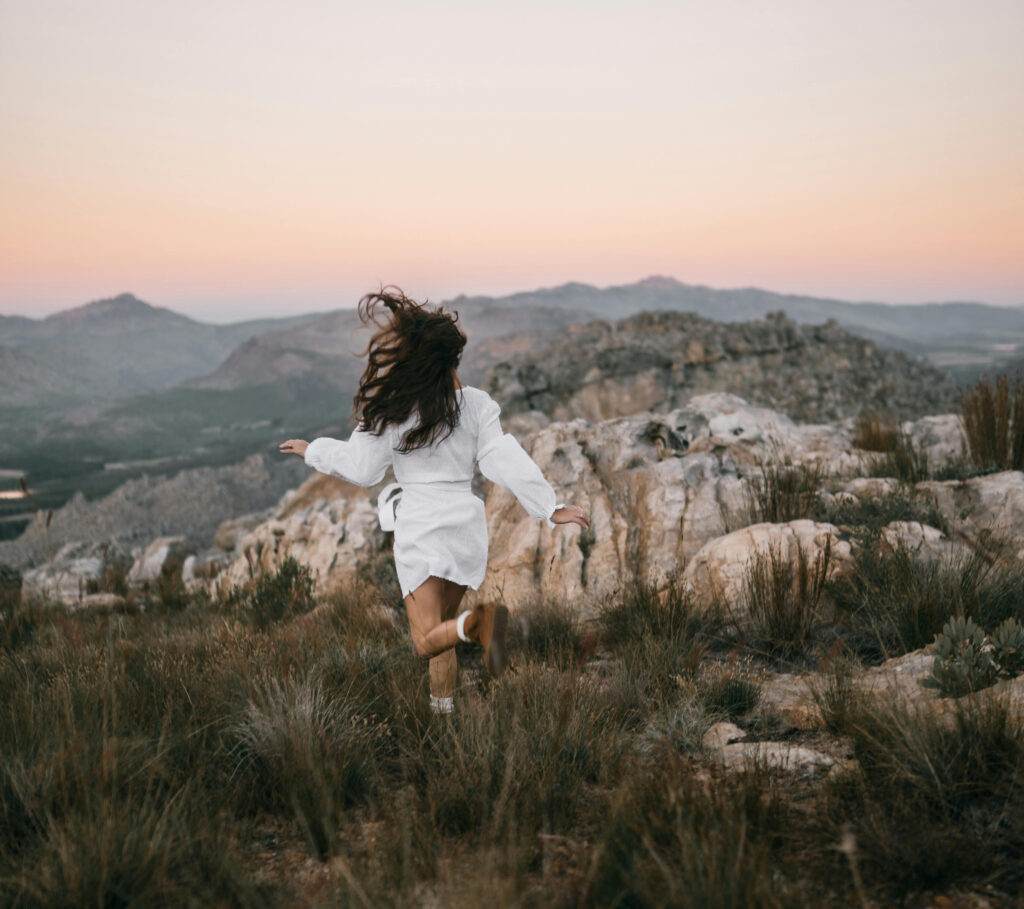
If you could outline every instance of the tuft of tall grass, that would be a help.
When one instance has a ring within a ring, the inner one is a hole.
[[[853,687],[853,676],[861,667],[857,658],[843,647],[824,661],[822,681],[809,683],[811,695],[820,715],[824,728],[836,735],[843,735],[850,715],[852,700],[858,696]]]
[[[522,657],[550,664],[565,669],[580,661],[584,654],[584,638],[582,621],[578,609],[570,602],[547,599],[539,599],[517,609],[509,630],[509,645],[512,652]]]
[[[693,677],[710,645],[712,636],[722,625],[721,616],[697,609],[691,594],[683,586],[679,574],[668,578],[663,590],[652,580],[639,580],[621,591],[615,599],[603,607],[598,618],[601,636],[605,646],[622,661],[625,672],[645,700],[661,704],[678,690],[679,680]]]
[[[1018,375],[1011,384],[1009,376],[1003,372],[994,383],[987,377],[983,377],[974,388],[963,391],[961,399],[961,418],[970,458],[980,470],[1024,470],[1024,377]]]
[[[852,440],[853,446],[864,451],[885,452],[891,451],[897,446],[897,436],[899,429],[898,421],[892,415],[879,413],[869,410],[862,410],[858,415],[855,425]]]
[[[871,459],[868,466],[868,475],[878,477],[892,477],[911,485],[927,480],[931,477],[927,453],[923,446],[916,444],[912,438],[901,430],[896,430],[892,445]]]
[[[744,598],[753,634],[766,645],[769,653],[777,653],[786,658],[795,658],[803,653],[822,617],[820,607],[831,562],[831,536],[828,536],[823,550],[812,563],[801,545],[795,544],[795,560],[783,555],[775,545],[753,554],[744,582]]]
[[[803,462],[795,466],[788,456],[782,461],[759,460],[759,473],[750,480],[747,493],[748,523],[782,523],[812,517],[818,508],[818,493],[828,475],[828,468],[822,461]]]
[[[252,699],[231,729],[237,745],[241,786],[250,798],[293,812],[317,856],[323,859],[338,847],[337,836],[343,810],[364,799],[370,789],[375,748],[382,728],[358,710],[358,697],[332,696],[317,677],[271,678],[256,687]]]
[[[490,843],[504,843],[521,838],[524,831],[540,829],[555,833],[570,829],[586,808],[589,788],[607,784],[615,778],[629,748],[624,720],[601,696],[598,680],[528,662],[512,674],[493,682],[486,698],[465,693],[443,734],[407,750],[401,757],[404,777],[421,793],[423,812],[438,833],[471,834]]]

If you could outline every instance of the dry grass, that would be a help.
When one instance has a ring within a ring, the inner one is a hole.
[[[961,399],[961,415],[970,458],[977,468],[983,470],[1024,470],[1024,377],[1019,376],[1011,383],[1010,378],[1004,373],[993,382],[985,376],[975,387],[964,392]]]
[[[899,424],[895,417],[885,414],[880,414],[866,409],[858,415],[855,426],[852,440],[854,447],[867,451],[882,452],[890,452],[896,447],[898,439]]]
[[[634,585],[601,613],[599,634],[587,634],[556,605],[542,604],[523,621],[514,670],[494,681],[477,671],[478,652],[465,652],[455,714],[437,717],[428,709],[426,668],[415,654],[403,615],[382,599],[371,577],[306,610],[301,576],[286,570],[223,601],[161,602],[101,615],[28,602],[17,606],[0,641],[0,904],[21,907],[68,905],[368,906],[580,905],[744,907],[845,904],[856,894],[846,867],[835,865],[833,818],[794,810],[775,773],[722,771],[703,759],[699,740],[710,723],[725,716],[744,723],[760,692],[745,660],[718,659],[715,620],[695,611],[681,586]],[[929,814],[929,849],[959,858],[943,866],[946,880],[1009,880],[1020,817],[1019,739],[993,722],[965,726],[966,757],[937,732],[905,737],[923,757],[869,718],[836,710],[834,723],[879,771],[861,789],[836,790],[835,817],[856,824],[865,892],[907,897],[931,867],[906,868],[914,810],[942,798],[948,814]],[[926,778],[924,766],[943,759],[941,788]],[[290,841],[289,853],[267,845],[267,829]],[[1008,813],[993,811],[997,796]]]

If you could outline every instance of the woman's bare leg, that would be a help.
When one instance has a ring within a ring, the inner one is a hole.
[[[429,665],[431,693],[437,697],[452,697],[456,688],[458,664],[454,647],[450,647],[430,659]],[[442,598],[442,620],[447,621],[456,618],[461,601],[466,590],[466,585],[459,585],[446,580],[443,587]]]
[[[455,617],[466,588],[443,579],[431,576],[405,599],[412,637],[418,653],[422,656],[429,658],[430,692],[436,698],[452,698],[457,678],[457,661],[454,644],[458,639]]]
[[[410,631],[418,654],[425,658],[434,657],[453,647],[458,642],[457,621],[454,616],[465,590],[465,586],[453,584],[441,578],[431,576],[405,598],[405,603],[410,625]],[[471,630],[472,623],[467,619],[466,631]],[[454,590],[446,590],[446,585]],[[446,610],[451,617],[446,617]]]

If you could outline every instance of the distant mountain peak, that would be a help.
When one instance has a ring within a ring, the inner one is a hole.
[[[135,320],[189,322],[196,321],[167,308],[154,306],[141,300],[129,292],[123,292],[115,296],[96,300],[46,316],[43,321],[48,322],[92,322],[130,318]]]
[[[675,290],[685,286],[683,283],[670,276],[660,275],[652,275],[637,282],[635,286],[656,290]]]

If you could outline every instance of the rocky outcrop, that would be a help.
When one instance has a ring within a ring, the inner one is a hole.
[[[557,341],[493,367],[487,387],[509,416],[532,413],[557,422],[579,416],[596,421],[643,411],[668,412],[685,405],[692,396],[723,390],[807,422],[841,420],[868,408],[889,412],[904,419],[954,411],[959,397],[949,377],[923,360],[914,360],[899,352],[884,350],[831,322],[819,326],[800,325],[777,312],[763,320],[743,323],[716,323],[687,312],[641,313],[615,323],[601,320],[567,328]]]
[[[489,569],[483,586],[466,601],[499,597],[512,606],[541,597],[564,601],[585,612],[637,579],[681,576],[702,602],[729,601],[738,621],[744,621],[743,584],[755,555],[772,551],[791,562],[800,551],[812,567],[830,541],[830,576],[851,563],[849,530],[805,519],[777,525],[757,522],[751,487],[764,462],[814,463],[825,468],[821,501],[884,499],[901,491],[897,480],[860,476],[871,454],[852,449],[849,424],[797,424],[786,416],[725,393],[698,396],[668,413],[649,412],[592,423],[582,419],[548,425],[520,439],[563,500],[583,505],[592,517],[587,531],[573,524],[552,529],[530,517],[511,493],[477,476],[473,489],[485,499],[490,549]],[[286,493],[272,508],[225,521],[208,534],[219,546],[193,547],[190,539],[158,540],[148,554],[135,546],[131,584],[154,579],[169,561],[179,562],[185,585],[220,590],[273,570],[289,555],[310,568],[322,593],[355,577],[364,563],[390,559],[390,537],[379,528],[374,500],[381,485],[367,491],[307,469],[307,481]],[[1003,528],[1024,549],[1024,473],[1010,472],[955,482],[919,484],[918,490],[934,497],[953,531],[951,539],[937,529],[912,521],[891,523],[883,532],[883,542],[910,550],[918,559],[949,559],[970,553],[984,527]],[[34,591],[49,587],[56,598],[79,601],[82,589],[101,575],[95,552],[68,551],[27,578],[24,589]],[[919,420],[906,426],[908,432],[922,431]]]
[[[528,516],[510,492],[480,481],[475,488],[486,500],[491,562],[485,583],[471,599],[500,596],[512,604],[541,595],[579,604],[594,604],[640,574],[664,577],[688,562],[705,543],[747,522],[749,477],[757,471],[757,461],[782,451],[798,459],[827,458],[834,468],[855,471],[860,462],[854,453],[837,454],[850,443],[842,431],[832,426],[798,425],[779,413],[752,406],[730,394],[714,394],[697,397],[669,414],[646,413],[594,423],[580,420],[548,426],[521,441],[563,498],[588,508],[592,521],[589,531],[572,525],[552,529]],[[238,583],[291,555],[309,565],[325,587],[352,577],[358,564],[388,551],[389,539],[379,530],[374,504],[375,490],[357,489],[317,474],[283,499],[269,519],[238,538],[235,556],[215,584]]]

